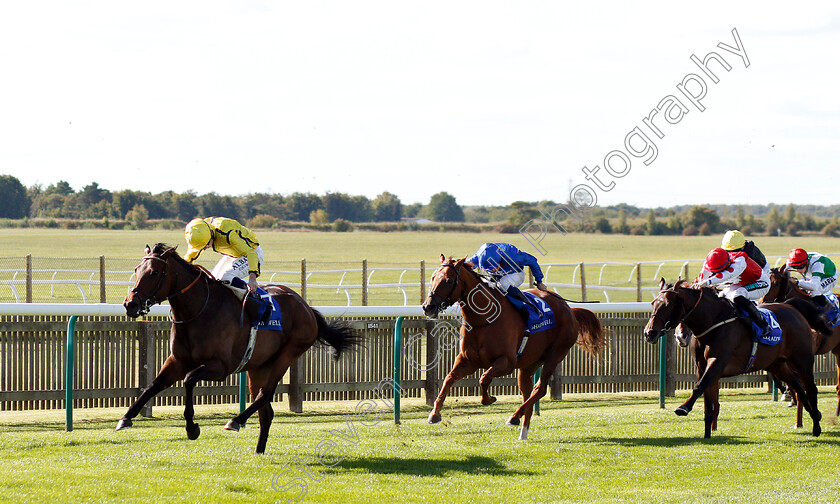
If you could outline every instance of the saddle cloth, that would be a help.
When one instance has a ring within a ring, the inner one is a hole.
[[[528,313],[528,319],[526,323],[531,334],[539,332],[555,327],[555,318],[553,312],[547,303],[534,294],[523,291],[523,294],[535,305],[541,309],[541,311],[535,310],[532,306],[525,304],[521,301],[510,296],[506,296],[514,305],[518,309],[523,305],[527,307]]]
[[[840,325],[840,301],[834,293],[829,292],[824,294],[824,295],[828,302],[825,313],[829,327],[835,327]]]
[[[282,314],[279,306],[276,300],[266,291],[261,287],[258,286],[257,292],[261,298],[270,302],[271,306],[271,316],[267,323],[263,324],[263,323],[258,324],[258,329],[282,331]]]
[[[774,346],[782,341],[782,330],[774,314],[768,309],[759,307],[758,309],[771,328],[771,332],[769,336],[759,339],[758,342],[769,346]],[[761,331],[756,323],[750,320],[750,324],[753,332],[753,336],[757,336]],[[739,314],[743,317],[749,318],[749,315],[745,311],[738,309]]]

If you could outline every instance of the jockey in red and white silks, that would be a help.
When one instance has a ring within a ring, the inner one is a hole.
[[[720,295],[727,298],[749,315],[750,319],[758,325],[761,330],[761,334],[754,337],[754,341],[770,334],[771,328],[753,302],[764,296],[769,290],[770,284],[767,272],[763,269],[743,251],[735,252],[728,252],[721,248],[715,248],[708,254],[698,279],[698,283],[708,285],[718,285],[723,286]]]
[[[710,253],[711,261],[708,256],[700,275],[699,282],[709,285],[722,285],[721,295],[733,301],[736,296],[742,296],[753,301],[760,299],[769,291],[770,283],[767,272],[754,261],[744,252],[727,252],[722,249],[715,249]]]

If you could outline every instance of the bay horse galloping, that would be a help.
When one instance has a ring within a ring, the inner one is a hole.
[[[655,343],[672,328],[683,322],[694,334],[690,344],[691,352],[697,368],[698,379],[689,398],[674,411],[679,417],[688,415],[697,399],[703,394],[704,400],[705,439],[711,437],[711,431],[716,430],[719,411],[719,378],[739,375],[752,371],[766,369],[790,385],[799,396],[804,398],[804,406],[813,420],[813,436],[819,436],[821,415],[817,407],[817,391],[813,374],[814,357],[811,339],[811,329],[805,317],[792,305],[777,303],[761,305],[775,314],[782,332],[782,341],[772,346],[759,343],[753,364],[747,369],[753,345],[752,328],[743,323],[728,300],[720,298],[715,288],[689,286],[680,281],[673,285],[666,285],[662,278],[659,294],[652,303],[652,314],[644,329],[644,336],[648,342]]]
[[[157,375],[118,423],[117,431],[131,427],[133,419],[150,399],[179,380],[184,379],[186,432],[189,439],[198,439],[201,428],[194,422],[193,389],[200,380],[221,381],[238,370],[247,371],[252,404],[225,425],[227,430],[239,430],[253,413],[258,412],[260,427],[255,453],[264,453],[267,439],[274,413],[270,403],[277,387],[289,367],[317,341],[331,346],[335,351],[335,357],[361,343],[356,331],[342,325],[327,322],[319,312],[311,308],[297,293],[282,285],[265,285],[265,289],[277,302],[282,315],[282,331],[259,330],[253,343],[249,342],[251,329],[247,312],[242,324],[242,305],[231,290],[211,277],[207,272],[181,258],[174,247],[159,243],[152,249],[146,246],[146,254],[135,269],[135,285],[124,301],[127,316],[134,318],[146,314],[154,304],[169,301],[171,308],[170,354]],[[249,360],[245,355],[252,351]]]
[[[444,382],[428,419],[429,424],[441,422],[441,409],[449,391],[455,382],[481,368],[486,369],[479,381],[482,393],[482,405],[492,404],[497,399],[489,394],[489,387],[493,378],[511,373],[514,369],[518,369],[518,386],[523,396],[523,402],[506,423],[519,426],[520,418],[525,417],[519,439],[527,439],[534,404],[546,394],[548,381],[557,366],[576,343],[597,358],[606,344],[600,320],[591,311],[579,308],[570,308],[564,300],[555,294],[534,289],[526,291],[535,294],[550,307],[555,317],[555,327],[531,334],[519,359],[517,354],[525,329],[525,322],[520,314],[501,292],[481,282],[481,277],[460,259],[447,259],[441,254],[441,264],[432,276],[430,292],[422,306],[425,314],[431,318],[455,303],[460,303],[463,318],[460,330],[460,352]],[[541,379],[534,386],[533,375],[542,365]]]
[[[799,288],[794,280],[789,275],[789,271],[784,267],[770,269],[770,289],[764,297],[762,302],[785,302],[789,304],[795,303],[799,300],[805,300],[812,309],[818,313],[822,311],[812,300],[810,294]],[[837,371],[837,379],[836,392],[838,400],[835,415],[840,417],[840,324],[832,329],[828,327],[823,317],[816,316],[816,322],[810,324],[814,328],[813,335],[814,354],[821,355],[830,352],[834,353]],[[801,427],[801,401],[797,401],[797,427]]]

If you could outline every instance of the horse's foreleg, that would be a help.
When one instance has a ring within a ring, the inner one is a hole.
[[[706,362],[705,368],[699,376],[698,380],[694,387],[690,396],[683,404],[676,408],[675,413],[679,416],[687,416],[692,409],[695,403],[712,384],[717,381],[725,368],[725,364],[720,358],[714,357],[710,357]]]
[[[440,411],[451,387],[460,379],[472,373],[477,369],[477,365],[473,364],[463,353],[459,353],[456,357],[453,366],[451,370],[445,379],[443,384],[437,397],[433,409],[428,418],[428,423],[432,424],[441,422]]]
[[[720,408],[719,397],[719,380],[715,380],[705,391],[703,394],[704,400],[704,425],[705,429],[704,434],[704,438],[711,438],[711,432],[717,430],[717,420]]]
[[[186,429],[187,435],[190,440],[196,440],[200,435],[200,426],[194,422],[194,406],[193,395],[194,389],[197,383],[202,380],[223,380],[226,375],[223,364],[219,361],[212,361],[202,365],[186,374],[184,381],[185,391],[185,402],[184,417],[186,421]]]
[[[131,427],[133,418],[137,416],[146,403],[159,393],[184,377],[184,372],[180,363],[171,354],[165,361],[158,374],[141,394],[119,421],[115,430],[123,430]]]
[[[515,356],[512,361],[508,356],[501,356],[492,362],[490,367],[483,373],[479,381],[482,394],[481,405],[488,405],[492,404],[496,401],[496,397],[489,395],[489,388],[492,381],[495,377],[503,376],[512,372],[515,365]]]

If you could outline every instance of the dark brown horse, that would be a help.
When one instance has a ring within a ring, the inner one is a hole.
[[[489,394],[489,387],[493,378],[511,373],[514,369],[518,369],[518,385],[524,401],[506,423],[519,426],[520,418],[525,417],[519,439],[527,439],[534,404],[546,394],[548,381],[557,366],[576,343],[597,358],[606,344],[599,319],[591,311],[571,307],[559,296],[545,291],[529,290],[550,306],[556,318],[554,327],[531,335],[520,357],[516,355],[524,334],[525,324],[519,313],[500,291],[481,282],[480,276],[464,263],[464,259],[454,260],[441,255],[441,264],[432,277],[430,293],[422,306],[426,315],[433,318],[441,311],[456,303],[460,303],[463,319],[461,329],[460,352],[445,380],[428,419],[429,423],[441,422],[441,410],[447,394],[455,382],[481,368],[486,369],[479,381],[482,392],[482,405],[492,404],[497,399]],[[533,385],[533,375],[542,366],[540,381]]]
[[[813,421],[813,436],[819,436],[821,415],[817,407],[817,390],[813,375],[814,358],[811,340],[811,329],[805,317],[792,305],[776,303],[761,306],[774,313],[782,330],[782,341],[774,346],[759,344],[754,361],[748,370],[752,345],[752,329],[742,322],[729,301],[718,297],[718,292],[710,287],[685,286],[681,280],[673,285],[666,285],[662,278],[659,295],[652,303],[652,314],[644,330],[644,336],[648,342],[655,343],[669,330],[682,322],[692,331],[691,352],[696,364],[698,380],[689,398],[674,411],[677,415],[686,417],[702,394],[704,401],[705,438],[710,438],[712,430],[716,430],[719,411],[719,378],[738,375],[756,370],[767,369],[790,385],[795,392],[805,399],[803,403]]]
[[[821,313],[821,309],[814,304],[810,295],[798,287],[796,281],[789,276],[789,272],[785,267],[780,268],[771,268],[770,273],[770,289],[764,297],[762,302],[784,302],[793,303],[797,300],[805,300],[816,311]],[[811,323],[813,330],[813,343],[815,355],[821,355],[830,352],[834,353],[837,370],[837,379],[836,392],[838,401],[835,415],[840,416],[840,325],[832,329],[827,327],[825,320],[821,317],[816,317],[816,323]],[[801,401],[797,401],[797,427],[802,427],[802,410]],[[830,334],[826,334],[824,329],[830,331]]]
[[[238,430],[254,412],[258,412],[260,427],[256,451],[263,454],[274,413],[270,403],[278,384],[291,364],[317,341],[333,346],[336,360],[341,352],[359,344],[360,339],[354,331],[342,325],[328,323],[319,312],[313,309],[294,291],[282,285],[263,286],[278,303],[282,314],[283,331],[261,330],[257,332],[254,344],[250,344],[250,325],[247,313],[242,324],[242,306],[231,290],[179,256],[174,247],[159,243],[152,249],[146,248],[146,254],[135,269],[135,285],[124,301],[127,316],[134,318],[146,314],[154,304],[169,301],[171,308],[170,354],[158,374],[118,423],[117,430],[129,428],[133,419],[150,399],[179,380],[184,379],[186,404],[184,414],[188,439],[199,438],[201,428],[194,422],[193,389],[200,380],[221,381],[238,369],[247,371],[253,403],[224,427],[229,430]],[[249,359],[245,356],[250,347],[252,352]]]

